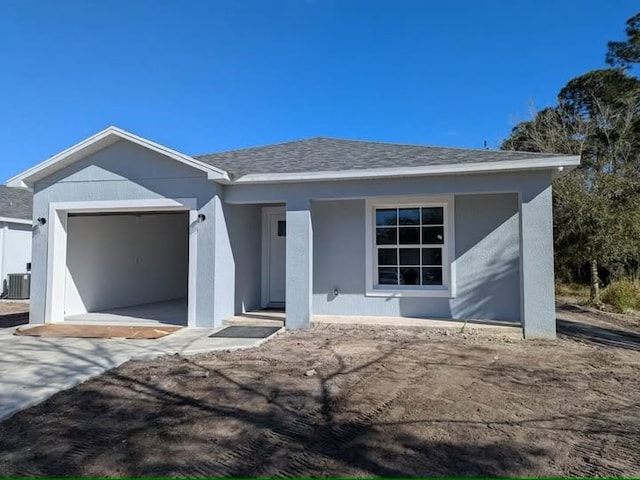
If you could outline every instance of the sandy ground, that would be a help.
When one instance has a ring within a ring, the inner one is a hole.
[[[25,313],[29,311],[29,304],[28,302],[9,300],[0,300],[0,316],[3,315],[18,313]]]
[[[25,411],[0,424],[0,476],[417,476],[640,476],[640,337],[629,328],[608,322],[593,313],[563,304],[558,311],[560,338],[556,341],[525,341],[478,331],[458,332],[409,328],[321,326],[308,331],[286,332],[258,349],[185,358],[176,356],[145,362],[132,362]]]
[[[4,300],[0,300],[0,328],[7,328],[26,324],[29,320],[29,303],[24,301]]]

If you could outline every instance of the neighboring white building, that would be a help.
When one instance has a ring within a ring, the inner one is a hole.
[[[11,188],[0,185],[0,293],[3,297],[8,291],[7,279],[9,273],[25,273],[27,269],[27,264],[31,262],[32,220],[32,194],[28,189],[18,188]]]

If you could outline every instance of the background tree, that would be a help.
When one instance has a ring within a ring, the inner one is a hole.
[[[640,258],[640,81],[619,68],[591,71],[572,80],[559,92],[557,105],[540,111],[532,120],[517,124],[500,148],[507,149],[581,155],[580,167],[554,183],[554,236],[557,272],[566,278],[583,265],[589,264],[592,301],[599,302],[599,267],[604,267],[614,274],[620,274],[637,265]]]
[[[626,27],[627,40],[623,41],[613,41],[608,43],[608,51],[606,55],[606,61],[610,66],[624,69],[628,69],[635,63],[640,63],[640,12],[627,20]]]

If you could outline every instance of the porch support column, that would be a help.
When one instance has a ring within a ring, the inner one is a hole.
[[[525,338],[543,338],[552,339],[556,338],[555,294],[554,281],[552,189],[549,183],[545,188],[532,191],[523,191],[520,195],[520,278],[521,300],[521,318]]]
[[[296,199],[287,202],[286,207],[286,315],[285,326],[290,329],[303,328],[309,328],[312,316],[313,270],[313,240],[312,223],[309,199]]]

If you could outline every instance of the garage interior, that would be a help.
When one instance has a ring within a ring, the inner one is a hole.
[[[122,324],[130,325],[165,324],[187,326],[188,310],[189,213],[182,211],[164,212],[88,213],[77,214],[69,213],[67,220],[67,239],[65,293],[65,323]]]

